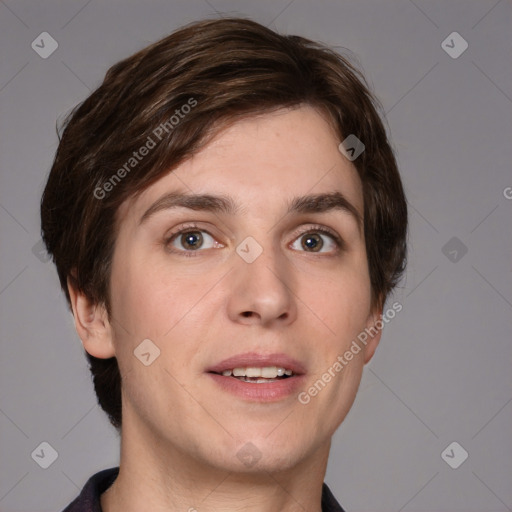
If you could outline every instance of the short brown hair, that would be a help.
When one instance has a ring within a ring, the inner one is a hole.
[[[294,35],[281,35],[253,21],[239,18],[224,18],[193,23],[112,66],[99,88],[69,114],[62,127],[60,142],[41,202],[42,237],[56,266],[62,288],[70,305],[67,280],[97,304],[104,304],[110,317],[110,271],[117,230],[116,214],[123,201],[139,194],[157,180],[195,153],[208,142],[222,124],[255,114],[308,104],[325,114],[342,142],[351,133],[364,143],[365,151],[353,162],[362,181],[364,201],[364,229],[372,291],[372,305],[382,306],[404,271],[406,256],[407,206],[395,158],[379,113],[383,109],[371,92],[361,72],[347,59],[325,45]],[[116,358],[99,359],[87,354],[99,403],[117,430],[121,425],[121,378]],[[150,146],[149,139],[156,143],[142,160],[130,161],[137,149]]]

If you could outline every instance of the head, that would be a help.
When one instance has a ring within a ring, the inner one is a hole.
[[[208,368],[221,360],[241,352],[285,353],[305,366],[305,385],[310,386],[344,353],[362,330],[374,326],[405,267],[407,208],[395,158],[379,113],[380,107],[361,74],[348,60],[324,46],[297,36],[283,36],[247,19],[223,19],[193,23],[111,67],[100,87],[68,116],[41,203],[43,239],[55,265],[89,361],[98,401],[118,430],[128,418],[159,438],[173,438],[201,457],[209,450],[199,439],[211,430],[219,446],[248,442],[272,445],[275,457],[281,457],[278,447],[292,435],[304,446],[293,426],[283,424],[267,437],[282,402],[249,408],[244,401],[234,403],[213,390]],[[353,404],[364,364],[370,360],[381,337],[378,331],[316,398],[305,405],[292,396],[286,406],[294,408],[294,420],[313,441],[301,450],[312,450],[332,434]],[[351,134],[364,143],[364,150],[353,162],[337,148]],[[147,367],[133,353],[147,339],[161,354]],[[223,203],[211,197],[187,199],[188,208],[169,208],[169,193],[223,197]],[[232,409],[223,429],[212,419],[213,403]],[[241,257],[248,250],[255,259]]]

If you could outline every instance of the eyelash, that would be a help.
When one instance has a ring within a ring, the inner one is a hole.
[[[320,233],[330,237],[335,243],[337,248],[336,252],[344,248],[344,243],[340,237],[333,231],[321,225],[314,225],[309,228],[296,234],[295,239],[307,234]],[[177,236],[188,232],[197,231],[203,231],[213,238],[213,235],[206,230],[200,228],[196,223],[191,223],[181,227],[179,230],[172,233],[164,239],[164,246],[167,247]],[[186,257],[193,257],[198,256],[201,250],[194,251],[170,250],[169,252]],[[315,256],[318,254],[311,253]]]

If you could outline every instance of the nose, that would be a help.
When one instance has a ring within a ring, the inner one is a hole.
[[[235,322],[247,324],[257,324],[267,327],[274,325],[282,326],[287,325],[295,321],[297,314],[297,299],[293,291],[295,286],[294,277],[290,266],[279,249],[271,248],[269,244],[259,246],[264,250],[252,261],[244,256],[244,250],[254,251],[256,248],[250,242],[246,245],[242,244],[234,258],[234,268],[229,274],[229,286],[230,292],[228,306],[228,316]]]

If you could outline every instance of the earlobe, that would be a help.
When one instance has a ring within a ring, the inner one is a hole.
[[[75,327],[78,334],[86,351],[93,356],[104,359],[115,357],[115,352],[112,337],[111,327],[105,307],[101,305],[93,303],[83,292],[75,289],[69,277],[67,283],[74,319]]]
[[[376,350],[381,338],[383,324],[382,326],[382,319],[381,321],[383,309],[382,308],[378,308],[369,315],[366,330],[368,334],[367,342],[365,346],[364,355],[364,364],[366,365],[372,358]]]

